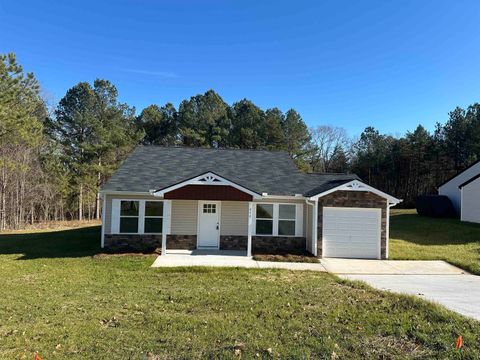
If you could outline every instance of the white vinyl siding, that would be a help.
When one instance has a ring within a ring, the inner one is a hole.
[[[480,162],[469,168],[438,188],[439,194],[448,196],[452,203],[458,215],[460,215],[461,209],[461,192],[459,186],[478,174],[480,173]]]
[[[234,235],[247,236],[248,230],[248,202],[232,201],[222,201],[221,203],[222,209],[221,214],[221,218],[220,235]]]
[[[381,213],[381,209],[352,208],[342,207],[323,207],[323,224],[322,228],[323,238],[323,257],[368,258],[380,259]]]
[[[480,223],[480,177],[462,188],[461,211],[461,221]]]
[[[198,201],[196,200],[172,200],[171,217],[171,234],[176,235],[197,235]]]

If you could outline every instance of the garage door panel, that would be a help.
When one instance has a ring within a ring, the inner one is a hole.
[[[381,209],[349,208],[341,208],[325,207],[323,210],[323,226],[322,230],[323,236],[323,256],[328,257],[365,258],[378,258],[380,251],[380,239]]]

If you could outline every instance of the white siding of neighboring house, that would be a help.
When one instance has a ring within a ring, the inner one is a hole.
[[[453,204],[454,208],[458,215],[460,215],[461,205],[461,195],[460,191],[459,186],[480,173],[480,161],[466,170],[445,184],[439,187],[438,191],[440,195],[444,195],[449,197]]]
[[[471,222],[480,223],[480,178],[476,179],[462,188],[461,220],[464,221]]]

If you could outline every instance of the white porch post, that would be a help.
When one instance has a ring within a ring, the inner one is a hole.
[[[313,227],[312,231],[313,247],[313,254],[314,256],[318,256],[318,199],[316,199],[314,203],[313,214],[313,219],[312,223]]]
[[[102,213],[101,218],[102,216],[101,235],[101,248],[104,248],[105,230],[106,212],[106,194],[101,194],[101,195],[103,198]]]
[[[253,203],[249,201],[248,206],[248,218],[247,247],[247,256],[250,257],[252,256],[252,234],[253,214]]]
[[[161,251],[162,256],[167,254],[167,236],[170,232],[171,224],[171,200],[165,200],[164,203],[163,213],[162,232],[162,253]]]

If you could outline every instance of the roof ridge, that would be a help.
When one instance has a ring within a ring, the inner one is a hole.
[[[143,147],[145,148],[152,147],[170,149],[190,149],[194,150],[215,151],[235,151],[256,152],[279,153],[283,153],[288,154],[288,152],[284,150],[280,150],[274,149],[275,150],[263,149],[256,149],[234,148],[214,148],[200,147],[181,145],[167,145],[147,144],[149,145],[143,144],[138,144],[137,148]]]

